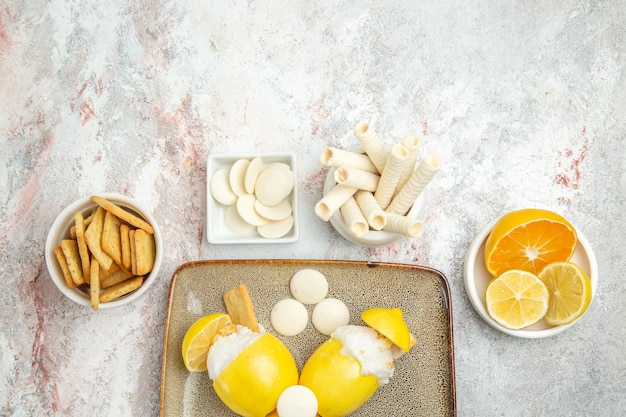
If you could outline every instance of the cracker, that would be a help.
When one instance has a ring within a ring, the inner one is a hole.
[[[136,267],[134,273],[137,275],[144,275],[149,273],[152,269],[156,254],[156,250],[154,236],[141,229],[137,229],[134,234],[135,257]]]
[[[259,332],[259,326],[254,311],[253,305],[246,286],[241,284],[225,293],[223,297],[227,310],[229,316],[234,324],[239,324],[247,327],[256,332]]]
[[[130,230],[129,226],[124,223],[120,225],[120,233],[121,255],[121,266],[127,270],[131,270],[131,264],[130,241],[129,234]]]
[[[82,212],[76,212],[74,217],[75,223],[75,234],[81,261],[82,270],[83,278],[86,283],[90,283],[90,255],[88,247],[86,243],[84,235],[85,229],[85,225],[84,218]]]
[[[60,266],[62,270],[65,281],[67,286],[71,288],[76,288],[77,286],[72,279],[71,274],[68,267],[66,259],[61,246],[54,246],[54,253]]]
[[[115,263],[113,263],[109,269],[105,271],[101,266],[100,269],[99,274],[100,282],[101,282],[107,278],[121,269],[121,267]]]
[[[101,197],[96,196],[92,196],[91,200],[106,210],[112,212],[116,216],[122,220],[137,228],[142,229],[151,234],[155,232],[152,227],[149,223],[127,211],[121,207],[116,205]]]
[[[85,232],[85,239],[92,254],[98,261],[100,265],[104,270],[108,270],[113,263],[113,259],[102,250],[101,242],[104,223],[105,211],[102,207],[99,207],[93,219]]]
[[[93,210],[88,217],[84,218],[84,230],[88,227],[92,220],[96,211],[97,210]],[[76,225],[72,225],[70,229],[70,236],[72,239],[76,239]]]
[[[82,271],[82,267],[79,253],[78,249],[78,245],[76,241],[71,239],[64,239],[61,243],[61,247],[66,259],[67,265],[73,281],[77,286],[84,284],[85,282]]]
[[[91,260],[90,274],[91,278],[90,287],[90,299],[92,308],[95,312],[99,309],[100,285],[100,276],[99,278],[100,267],[98,262],[95,258]]]
[[[131,272],[121,268],[120,268],[115,272],[106,278],[100,280],[100,288],[105,289],[111,287],[135,276]]]
[[[129,231],[130,253],[131,266],[130,270],[132,273],[136,275],[136,258],[135,237],[136,230],[132,229]]]
[[[111,287],[107,288],[100,294],[99,301],[100,303],[112,301],[132,292],[139,288],[142,284],[143,280],[143,277],[139,276],[131,279],[128,279]]]
[[[106,211],[104,219],[103,229],[101,241],[101,245],[104,252],[112,258],[115,263],[119,265],[122,263],[121,256],[121,243],[120,232],[121,220],[110,211]]]

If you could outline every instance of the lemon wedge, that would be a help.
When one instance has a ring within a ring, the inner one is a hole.
[[[408,352],[412,346],[411,334],[403,318],[403,314],[401,308],[394,308],[390,309],[382,308],[372,308],[362,312],[361,316],[364,322],[390,340],[405,352]]]
[[[231,324],[231,318],[225,313],[215,313],[201,318],[192,324],[187,331],[183,339],[182,348],[182,355],[185,366],[189,372],[203,372],[207,370],[207,356],[210,348],[216,336],[221,329]]]

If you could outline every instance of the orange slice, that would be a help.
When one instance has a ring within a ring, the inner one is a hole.
[[[549,263],[569,260],[574,252],[577,241],[577,237],[575,229],[565,218],[558,214],[547,210],[530,208],[511,212],[504,215],[496,223],[486,241],[485,248],[485,265],[488,271],[494,276],[499,276],[505,271],[515,269],[529,271],[536,275]]]

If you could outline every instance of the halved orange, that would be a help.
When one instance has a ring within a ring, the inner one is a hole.
[[[486,241],[485,248],[485,265],[487,269],[494,277],[512,269],[523,270],[537,274],[549,263],[569,260],[574,252],[577,241],[576,229],[562,216],[549,210],[530,208],[510,212],[501,217],[494,226]]]

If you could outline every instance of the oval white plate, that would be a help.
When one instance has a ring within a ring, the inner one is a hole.
[[[481,318],[494,328],[512,336],[523,338],[541,338],[553,336],[564,331],[575,324],[577,320],[572,323],[561,326],[552,326],[542,320],[535,324],[520,330],[514,330],[503,327],[492,319],[487,312],[485,301],[485,293],[488,285],[492,278],[491,274],[487,271],[484,262],[484,249],[486,240],[497,220],[493,220],[481,230],[470,245],[465,259],[464,276],[465,287],[469,300]],[[579,265],[591,280],[592,290],[592,301],[597,288],[598,272],[597,260],[589,243],[583,234],[577,229],[578,242],[573,255],[570,261]]]

